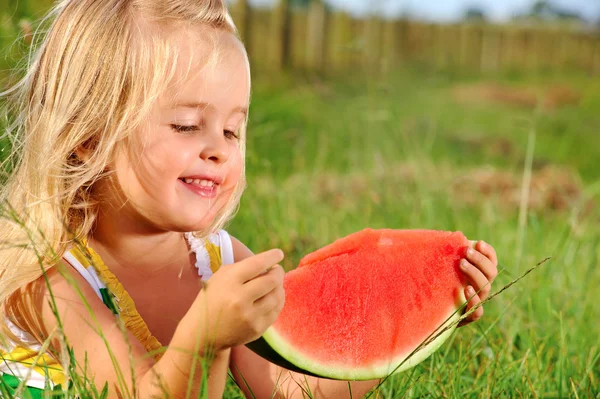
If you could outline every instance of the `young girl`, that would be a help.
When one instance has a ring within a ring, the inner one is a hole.
[[[22,82],[15,89],[19,106],[13,137],[19,156],[1,197],[5,211],[0,226],[0,293],[3,361],[1,370],[5,389],[18,391],[22,382],[33,396],[43,389],[68,390],[75,377],[68,371],[84,374],[99,390],[107,384],[109,397],[184,397],[207,387],[210,398],[222,397],[229,367],[247,397],[303,397],[303,389],[310,389],[316,398],[340,398],[350,396],[348,383],[300,376],[277,367],[249,351],[244,344],[259,337],[274,322],[284,303],[282,252],[275,249],[256,255],[221,229],[234,212],[245,184],[244,157],[250,86],[248,58],[222,0],[63,0],[53,9],[51,25]],[[469,285],[464,289],[471,308],[487,296],[498,269],[495,252],[490,245],[480,241],[462,262]],[[351,383],[352,396],[361,397],[377,383],[373,381]],[[470,318],[471,322],[483,314],[480,307]]]

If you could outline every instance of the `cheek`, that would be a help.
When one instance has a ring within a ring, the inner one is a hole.
[[[231,178],[237,182],[241,176],[241,174],[243,167],[244,160],[241,153],[241,150],[236,146],[229,158],[228,163],[230,163],[230,173]]]
[[[155,142],[146,145],[140,153],[121,154],[117,159],[115,163],[116,172],[121,186],[128,195],[135,197],[141,194],[160,197],[169,184],[176,184],[178,178],[193,155],[190,146],[177,146],[173,143]]]
[[[140,178],[149,179],[152,181],[176,180],[194,156],[194,153],[189,145],[179,145],[173,142],[159,142],[146,147],[140,157],[139,164],[137,171]]]

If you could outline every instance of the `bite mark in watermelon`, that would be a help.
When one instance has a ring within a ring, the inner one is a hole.
[[[460,316],[457,311],[465,301],[463,290],[465,282],[458,265],[470,243],[462,233],[425,230],[376,230],[366,229],[336,241],[304,257],[296,269],[286,274],[284,284],[286,300],[283,310],[274,324],[265,333],[261,339],[248,344],[251,349],[273,362],[291,370],[333,379],[362,380],[381,378],[393,372],[403,371],[419,363],[440,347],[454,329],[448,330],[406,360],[409,355],[434,332],[443,326],[454,323]]]

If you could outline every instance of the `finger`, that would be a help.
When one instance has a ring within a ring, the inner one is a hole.
[[[285,297],[284,291],[282,287],[278,287],[273,290],[267,294],[255,301],[255,306],[256,310],[259,314],[268,315],[274,313],[278,314],[283,308]]]
[[[497,269],[490,259],[477,250],[472,248],[468,248],[466,252],[466,259],[473,265],[482,272],[489,282],[493,282],[494,279],[497,274]]]
[[[498,262],[497,255],[495,249],[489,244],[484,241],[478,241],[476,246],[475,248],[489,259],[496,268],[498,264]]]
[[[489,293],[491,288],[490,283],[486,276],[476,267],[471,263],[465,259],[460,260],[460,267],[463,272],[467,278],[470,285],[472,285],[482,300],[486,299]]]
[[[275,265],[267,272],[245,283],[243,287],[246,293],[248,300],[256,301],[274,290],[283,286],[283,278],[285,273],[283,269],[280,265]]]
[[[285,296],[283,288],[277,288],[261,298],[254,303],[253,313],[258,327],[257,330],[264,331],[274,323],[282,310],[284,305]]]
[[[465,289],[465,295],[467,299],[467,312],[475,307],[481,303],[481,299],[473,287],[467,286]],[[460,322],[459,326],[463,326],[470,323],[478,320],[482,317],[484,312],[482,306],[479,306],[465,319]]]
[[[279,249],[273,249],[250,257],[238,262],[235,269],[238,274],[241,283],[245,283],[268,271],[272,267],[282,261],[284,256],[283,252]]]

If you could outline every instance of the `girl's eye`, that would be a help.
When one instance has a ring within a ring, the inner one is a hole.
[[[196,125],[182,125],[170,124],[171,128],[175,131],[181,133],[188,133],[197,131],[200,128]]]
[[[200,130],[200,127],[196,125],[184,125],[170,124],[171,128],[175,131],[179,133],[192,133],[197,131]],[[229,139],[237,139],[239,138],[235,131],[231,130],[224,130],[224,136]]]
[[[239,139],[239,138],[235,131],[229,130],[224,130],[224,134],[226,138],[233,139]]]

